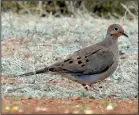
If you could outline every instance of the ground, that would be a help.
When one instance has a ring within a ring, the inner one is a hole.
[[[93,99],[77,97],[74,97],[70,99],[58,99],[54,98],[44,99],[27,98],[19,97],[4,97],[2,101],[2,113],[9,113],[32,114],[37,114],[35,113],[42,114],[48,113],[51,114],[57,114],[55,113],[64,114],[86,114],[126,114],[137,114],[138,112],[138,103],[137,99],[118,99],[114,98],[104,99]],[[109,109],[107,104],[112,104],[113,109]],[[10,107],[10,110],[6,109],[6,105]]]
[[[2,20],[2,73],[1,77],[2,107],[3,113],[10,113],[13,111],[15,112],[26,113],[76,113],[137,113],[138,111],[138,66],[138,25],[137,20],[130,21],[123,18],[120,20],[110,19],[112,20],[100,19],[101,18],[96,19],[88,15],[80,16],[80,15],[75,18],[69,17],[64,17],[56,18],[51,15],[47,17],[43,18],[38,17],[34,15],[20,15],[9,13],[3,13]],[[113,23],[118,23],[122,24],[129,36],[131,38],[129,39],[120,36],[119,43],[119,65],[115,73],[111,76],[105,80],[99,83],[94,84],[89,91],[85,91],[81,85],[73,81],[69,80],[63,75],[54,74],[50,73],[30,76],[26,77],[20,77],[17,75],[27,72],[33,71],[37,69],[53,63],[63,58],[73,52],[79,49],[89,45],[93,44],[102,40],[105,36],[107,27]]]

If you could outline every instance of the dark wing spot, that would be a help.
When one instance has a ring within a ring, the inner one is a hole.
[[[99,88],[104,88],[101,86],[99,86]]]
[[[86,58],[86,62],[89,62],[88,58],[87,60]]]
[[[84,65],[84,64],[80,66],[82,67],[86,66]]]
[[[72,59],[67,59],[63,61],[66,62]]]
[[[72,61],[69,62],[70,64],[74,62]]]
[[[78,61],[78,64],[81,64],[82,62],[83,61]]]
[[[62,67],[64,64],[61,64]]]

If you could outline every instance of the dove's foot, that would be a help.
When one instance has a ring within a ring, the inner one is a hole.
[[[82,84],[82,85],[86,91],[88,91],[90,86],[89,84],[89,86],[85,84]]]

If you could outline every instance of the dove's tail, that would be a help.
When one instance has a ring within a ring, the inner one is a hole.
[[[19,76],[28,76],[32,75],[39,74],[43,73],[48,72],[48,68],[45,68],[38,70],[34,72],[30,72],[18,75]]]

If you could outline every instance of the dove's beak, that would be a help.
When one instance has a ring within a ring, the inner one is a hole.
[[[128,35],[123,32],[122,35],[123,35],[128,38]]]

